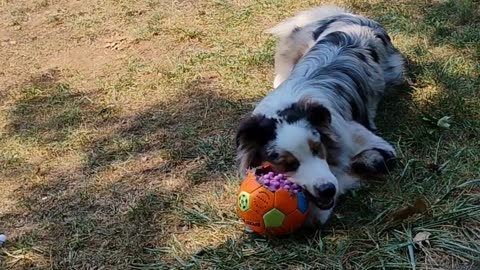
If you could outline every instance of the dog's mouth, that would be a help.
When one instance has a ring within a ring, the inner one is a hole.
[[[314,196],[306,189],[304,189],[307,199],[320,209],[323,210],[327,210],[332,208],[334,204],[334,198],[319,198]]]
[[[320,201],[313,201],[313,202],[318,208],[323,210],[327,210],[332,208],[334,204],[334,199],[330,199],[328,202]]]

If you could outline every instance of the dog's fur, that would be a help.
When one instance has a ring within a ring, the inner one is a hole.
[[[393,146],[373,133],[376,129],[374,121],[378,104],[387,88],[404,83],[404,61],[400,53],[394,48],[386,31],[375,21],[356,15],[336,6],[322,6],[305,11],[281,23],[268,31],[280,38],[275,57],[275,73],[274,88],[241,123],[236,137],[239,168],[242,175],[250,168],[259,166],[263,162],[268,161],[275,170],[288,174],[304,189],[316,206],[310,208],[308,225],[318,225],[326,222],[339,195],[357,186],[361,176],[388,172],[396,155]]]

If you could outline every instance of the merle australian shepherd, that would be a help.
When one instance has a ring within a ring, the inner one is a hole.
[[[254,111],[242,120],[236,135],[238,161],[240,173],[244,176],[248,169],[258,167],[264,162],[269,162],[274,170],[291,176],[297,184],[304,188],[312,203],[306,225],[317,226],[325,223],[330,216],[338,196],[348,190],[358,186],[359,181],[366,175],[387,174],[397,154],[391,144],[375,134],[375,119],[377,106],[388,88],[404,83],[404,61],[402,56],[392,44],[389,36],[380,24],[370,19],[353,14],[337,6],[322,6],[305,11],[281,23],[268,31],[280,38],[275,57],[275,69],[274,90],[258,103]]]

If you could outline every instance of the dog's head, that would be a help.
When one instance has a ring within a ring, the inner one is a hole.
[[[308,101],[300,101],[283,110],[278,111],[276,118],[268,118],[263,115],[253,114],[244,118],[236,135],[237,151],[240,169],[243,174],[248,168],[260,166],[265,161],[271,164],[275,171],[284,173],[290,176],[305,189],[307,193],[320,208],[328,209],[332,207],[338,185],[337,180],[330,170],[329,164],[332,165],[335,161],[336,137],[331,128],[331,114],[325,107],[317,103]]]

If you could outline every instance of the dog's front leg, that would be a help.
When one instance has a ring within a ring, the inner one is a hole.
[[[396,154],[393,146],[382,138],[376,135],[358,123],[354,122],[352,125],[352,141],[354,150],[351,165],[352,172],[362,175],[377,175],[386,174],[392,170],[395,164],[396,158]]]

